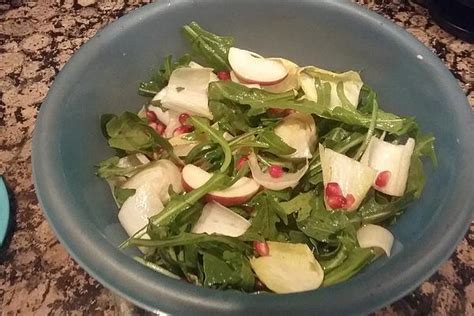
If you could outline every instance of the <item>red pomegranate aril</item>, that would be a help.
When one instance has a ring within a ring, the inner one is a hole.
[[[187,125],[187,121],[190,116],[189,114],[185,113],[181,113],[178,118],[180,124],[183,125]]]
[[[269,249],[268,245],[264,240],[263,242],[259,241],[254,241],[253,244],[254,249],[256,253],[260,256],[268,256],[269,254]]]
[[[173,136],[177,136],[182,134],[192,132],[194,129],[195,128],[191,125],[182,125],[174,130],[173,135]]]
[[[280,178],[283,174],[283,170],[282,166],[278,165],[271,165],[268,169],[268,171],[271,177],[274,178]]]
[[[347,194],[346,197],[346,204],[345,208],[350,208],[355,202],[355,197],[351,194]]]
[[[275,108],[269,108],[267,111],[268,114],[275,116],[285,116],[286,114],[287,109]]]
[[[217,77],[221,80],[229,80],[231,79],[230,72],[226,71],[221,71],[217,72]]]
[[[149,126],[153,128],[158,134],[162,135],[166,127],[163,123],[159,122],[152,122],[148,124],[150,125]]]
[[[240,170],[246,162],[247,160],[248,162],[248,156],[242,156],[242,158],[241,156],[237,162],[236,166],[236,170]]]
[[[326,198],[328,206],[332,209],[341,209],[346,207],[347,201],[342,195],[334,195],[332,196],[327,196]]]
[[[342,196],[342,191],[338,183],[334,182],[330,182],[326,184],[325,194],[327,197],[334,196]]]
[[[164,123],[158,122],[156,127],[155,129],[157,132],[158,133],[161,135],[163,134],[166,128],[166,125],[162,124]]]
[[[158,120],[157,115],[152,111],[148,110],[147,112],[146,110],[146,117],[149,122],[157,122]]]
[[[387,170],[379,173],[375,181],[375,185],[382,188],[386,186],[387,185],[389,181],[391,176],[391,172]]]

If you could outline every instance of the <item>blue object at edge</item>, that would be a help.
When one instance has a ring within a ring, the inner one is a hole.
[[[9,225],[10,215],[9,199],[8,194],[5,183],[4,182],[3,177],[0,177],[0,248],[2,247],[7,235]]]

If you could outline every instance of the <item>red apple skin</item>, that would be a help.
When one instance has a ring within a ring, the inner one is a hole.
[[[280,83],[281,82],[287,78],[288,74],[282,78],[278,80],[270,82],[266,82],[250,80],[245,78],[240,75],[234,70],[235,77],[239,78],[237,79],[243,83],[248,84],[259,84],[262,86],[269,86]]]
[[[215,201],[215,202],[219,203],[224,206],[230,206],[239,205],[244,203],[250,200],[256,193],[252,194],[246,195],[245,196],[233,197],[224,197],[216,195],[208,194],[203,199],[207,202]]]
[[[210,202],[214,201],[224,206],[232,206],[242,204],[250,200],[255,194],[259,192],[261,187],[260,187],[258,191],[254,193],[242,196],[234,197],[225,197],[213,194],[207,194],[202,198],[206,202]],[[182,184],[185,191],[188,192],[194,190],[182,177]]]
[[[183,188],[186,192],[190,192],[190,191],[194,190],[184,179],[182,176],[182,184]]]

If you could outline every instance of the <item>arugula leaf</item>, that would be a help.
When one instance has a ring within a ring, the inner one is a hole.
[[[177,279],[181,279],[179,276],[171,272],[157,264],[153,262],[137,256],[133,256],[133,259],[147,267],[155,271],[165,275],[172,278]]]
[[[135,114],[130,112],[124,112],[119,116],[114,117],[106,123],[106,132],[108,137],[108,143],[110,147],[118,149],[124,150],[130,153],[134,153],[138,152],[147,154],[151,154],[158,147],[164,149],[173,161],[178,164],[182,164],[180,159],[175,155],[171,144],[166,139],[161,136],[143,120]]]
[[[230,180],[228,176],[222,173],[216,172],[205,184],[196,189],[182,195],[177,195],[171,198],[164,208],[159,214],[155,215],[150,218],[155,225],[168,225],[180,214],[188,209],[200,199],[209,192],[225,188]]]
[[[109,137],[108,142],[110,147],[125,150],[131,152],[151,153],[156,147],[153,135],[156,132],[134,113],[128,112],[124,112],[121,116],[112,118],[106,125],[107,136]]]
[[[225,245],[232,249],[238,250],[244,252],[250,251],[250,246],[236,238],[227,236],[219,235],[198,234],[192,233],[182,232],[180,234],[160,239],[147,239],[133,238],[129,241],[131,245],[162,248],[189,245],[203,245],[213,243],[217,243]]]
[[[127,174],[129,170],[125,173],[123,169],[131,169],[130,172],[131,171],[136,167],[124,168],[116,167],[119,162],[120,158],[116,156],[112,157],[102,161],[97,165],[98,169],[96,173],[96,175],[97,175],[102,178],[106,178],[115,175],[122,175]]]
[[[100,123],[101,131],[104,137],[108,140],[109,138],[109,136],[107,132],[106,126],[109,121],[117,117],[115,114],[102,114],[100,118]]]
[[[324,270],[325,273],[327,273],[332,270],[333,270],[339,266],[346,260],[348,255],[348,251],[343,247],[339,247],[339,249],[335,255],[335,256],[330,259],[326,260],[318,260],[320,264]]]
[[[364,141],[358,150],[353,158],[353,159],[358,160],[359,160],[362,155],[365,151],[374,133],[376,122],[377,124],[378,112],[378,104],[376,98],[375,93],[371,93],[368,98],[371,100],[372,106],[372,112],[371,121]]]
[[[207,120],[203,118],[195,116],[191,116],[188,120],[195,128],[201,132],[206,134],[213,140],[220,145],[224,154],[224,159],[221,166],[220,171],[222,172],[226,172],[232,160],[232,152],[230,148],[229,143],[223,138],[222,133],[215,129],[209,126],[209,124]]]
[[[356,214],[350,214],[338,211],[326,211],[322,194],[313,200],[313,204],[312,211],[309,217],[304,220],[297,222],[298,228],[309,237],[313,238],[318,241],[329,243],[338,243],[337,236],[341,231],[345,231],[354,236],[356,231],[355,229],[359,222],[359,220]],[[349,218],[350,215],[353,218]]]
[[[264,130],[264,131],[258,134],[257,139],[260,143],[264,144],[269,147],[263,149],[263,150],[274,154],[278,156],[282,156],[289,155],[295,152],[297,150],[290,146],[285,143],[281,138],[272,131],[268,130]]]
[[[233,38],[223,36],[219,36],[209,32],[200,27],[196,22],[192,22],[187,25],[183,26],[183,32],[185,37],[191,45],[194,54],[200,59],[206,62],[208,65],[217,70],[232,70],[227,59],[229,49],[233,46]]]
[[[243,289],[245,291],[251,291],[254,287],[255,279],[248,260],[242,254],[234,252],[224,251],[222,258],[220,258],[212,254],[205,252],[203,255],[203,268],[205,277],[203,285],[207,287],[224,289],[229,288]]]
[[[243,236],[254,234],[262,236],[266,240],[278,240],[279,232],[276,227],[276,223],[280,221],[280,218],[276,211],[279,207],[279,205],[275,199],[270,195],[263,191],[252,199],[249,204],[255,208],[256,210],[255,216],[251,220],[251,226]]]
[[[116,176],[129,176],[133,173],[139,171],[147,166],[147,164],[141,164],[131,165],[127,167],[118,167],[120,158],[116,156],[107,159],[101,162],[97,165],[98,169],[96,173],[98,177],[105,178]]]
[[[426,181],[423,166],[422,160],[417,155],[412,155],[410,165],[405,193],[403,197],[407,196],[409,194],[413,195],[412,199],[418,199],[421,195],[425,185]],[[406,204],[408,204],[408,200]]]
[[[237,106],[233,104],[230,104],[211,100],[209,103],[209,108],[213,116],[213,118],[219,125],[221,129],[227,131],[233,135],[236,135],[240,132],[245,132],[250,130],[250,123],[249,119],[242,106]]]
[[[416,136],[415,141],[415,147],[413,155],[417,157],[421,157],[426,156],[430,158],[434,166],[437,167],[437,159],[434,146],[435,138],[432,134],[422,134],[420,133]]]
[[[292,199],[288,201],[280,202],[279,204],[286,214],[289,215],[293,213],[298,213],[297,221],[301,221],[307,219],[310,215],[312,208],[312,201],[315,197],[313,190],[308,192],[299,194]]]
[[[176,61],[173,60],[171,55],[165,57],[159,70],[154,73],[149,81],[145,82],[142,82],[139,84],[138,93],[143,96],[149,97],[153,97],[162,89],[167,85],[172,72],[176,69],[182,67],[187,67],[191,59],[190,55],[186,54],[180,58]]]
[[[302,112],[315,114],[321,117],[346,123],[346,124],[360,126],[369,128],[373,120],[371,114],[361,112],[354,108],[347,108],[340,106],[331,109],[327,106],[322,106],[315,102],[308,100],[297,100],[293,92],[291,91],[279,94],[267,92],[260,89],[249,88],[230,81],[220,81],[210,83],[209,88],[209,100],[224,102],[229,101],[244,105],[249,105],[253,108],[262,108],[266,109],[270,108],[293,109]],[[399,135],[405,134],[415,126],[414,119],[410,117],[406,118],[399,117],[394,114],[378,111],[377,116],[376,128],[382,130]]]
[[[131,189],[125,188],[115,187],[113,193],[118,204],[119,204],[120,208],[126,200],[130,197],[134,195],[136,191],[135,189]]]
[[[415,139],[415,148],[411,158],[410,167],[407,182],[406,193],[413,193],[413,198],[418,199],[421,195],[425,185],[426,180],[422,160],[421,160],[424,156],[428,156],[431,160],[432,163],[435,168],[437,167],[437,159],[434,147],[435,138],[430,134],[422,134],[417,132]]]
[[[271,108],[271,102],[282,101],[290,101],[294,99],[295,94],[291,91],[283,93],[271,93],[261,89],[249,88],[232,81],[217,81],[215,82],[210,82],[208,90],[209,100],[223,102],[229,101],[237,104],[246,105],[256,108]]]
[[[402,197],[398,198],[393,198],[389,201],[383,194],[370,190],[366,198],[359,209],[358,213],[362,218],[362,223],[368,223],[375,224],[383,222],[398,215],[408,206],[410,202],[414,200],[415,196],[415,192],[406,192]]]
[[[339,283],[345,281],[350,278],[361,270],[367,265],[374,260],[376,256],[370,248],[356,248],[347,254],[347,258],[340,264],[335,268],[331,270],[325,275],[324,280],[322,286],[324,287]]]

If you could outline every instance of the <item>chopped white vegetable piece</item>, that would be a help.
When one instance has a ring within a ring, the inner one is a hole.
[[[269,255],[251,259],[250,263],[258,278],[271,290],[277,293],[292,293],[313,290],[319,288],[324,278],[324,272],[320,265],[309,248],[306,244],[296,244],[276,242],[267,242],[269,247]]]
[[[180,113],[170,110],[163,111],[160,107],[155,106],[151,105],[147,109],[155,113],[157,117],[160,122],[166,125],[166,127],[163,136],[167,138],[173,137],[173,134],[176,129],[177,128],[181,126],[180,122],[179,121],[179,117]]]
[[[357,107],[359,98],[360,91],[363,85],[360,75],[354,71],[350,71],[342,73],[336,73],[310,66],[309,65],[308,67],[300,68],[299,73],[299,80],[302,88],[306,96],[309,100],[317,102],[318,98],[315,82],[315,78],[321,79],[321,83],[329,83],[331,88],[329,107],[332,109],[338,106],[342,106],[343,103],[340,96],[337,91],[337,84],[342,81],[343,87],[343,92],[345,97],[353,107]]]
[[[403,196],[406,188],[412,153],[413,153],[415,145],[415,141],[413,138],[409,138],[405,145],[395,145],[381,140],[374,136],[371,140],[366,150],[361,159],[361,163],[369,166],[375,169],[378,173],[373,184],[375,189],[386,194],[394,196]]]
[[[348,211],[352,211],[357,209],[372,185],[376,175],[376,171],[373,169],[359,162],[344,155],[327,148],[320,144],[319,148],[325,191],[325,202],[328,209],[344,208]],[[333,184],[337,184],[341,191],[343,198],[351,202],[341,207],[335,207],[329,201],[327,193],[328,183]]]
[[[204,68],[203,66],[193,61],[190,61],[188,65],[190,68],[199,69]]]
[[[136,188],[135,194],[127,199],[122,206],[118,215],[120,222],[129,236],[133,235],[142,228],[148,224],[149,217],[158,214],[163,208],[163,204],[158,193],[162,187],[158,182],[147,182]]]
[[[250,226],[250,223],[244,218],[227,208],[216,202],[210,202],[205,205],[202,211],[202,213],[192,230],[193,233],[202,233],[213,234],[213,233],[227,236],[236,237],[240,236],[245,233]]]
[[[199,141],[193,140],[187,140],[186,137],[189,133],[185,133],[185,134],[178,135],[171,138],[169,140],[170,143],[173,147],[174,152],[177,156],[182,157],[187,156],[192,149],[198,144],[199,144]]]
[[[118,164],[117,162],[117,167],[124,168],[132,167],[141,165],[149,163],[150,161],[145,155],[141,153],[137,153],[137,154],[130,155],[120,158]]]
[[[375,247],[383,249],[383,250],[389,258],[391,253],[392,245],[393,247],[394,238],[391,232],[385,228],[379,225],[367,224],[359,229],[357,232],[357,239],[359,244],[361,248],[370,248]]]
[[[285,143],[297,150],[287,157],[291,158],[311,158],[317,142],[316,127],[313,117],[309,114],[303,113],[292,113],[282,119],[278,125],[274,130],[275,134],[279,136]]]
[[[153,98],[152,102],[160,101],[162,106],[179,113],[187,113],[191,115],[197,115],[212,119],[212,114],[209,110],[208,105],[208,98],[207,91],[209,83],[216,80],[215,73],[214,75],[211,68],[194,68],[185,67],[174,70],[170,77],[168,86],[163,89]]]
[[[254,153],[249,154],[249,165],[252,175],[253,179],[259,184],[268,189],[273,190],[282,190],[291,187],[295,187],[306,172],[308,168],[308,163],[306,160],[306,165],[295,173],[291,173],[285,172],[282,176],[277,178],[273,178],[269,173],[263,172],[260,168],[256,157]]]
[[[181,180],[181,173],[174,163],[168,160],[163,159],[152,163],[146,168],[137,173],[122,185],[122,188],[137,189],[142,185],[149,183],[156,183],[160,186],[153,186],[157,189],[156,193],[162,202],[165,203],[169,200],[169,193],[168,191],[170,184],[174,192],[179,193],[183,191]]]

